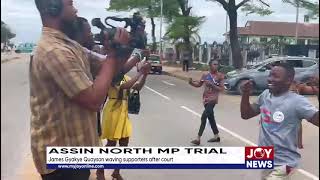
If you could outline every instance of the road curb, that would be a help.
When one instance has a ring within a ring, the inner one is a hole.
[[[1,64],[6,63],[10,61],[16,60],[20,58],[21,57],[14,57],[10,58],[7,58],[2,60],[1,58]]]

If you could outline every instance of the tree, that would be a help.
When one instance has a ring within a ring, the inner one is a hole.
[[[173,22],[169,24],[166,35],[168,38],[173,40],[173,42],[180,41],[178,40],[183,40],[183,41],[186,47],[187,46],[192,42],[192,43],[196,43],[197,41],[201,41],[200,37],[198,34],[199,27],[203,21],[203,17],[182,16],[178,16],[174,18]]]
[[[229,18],[230,30],[229,34],[232,56],[233,64],[237,70],[243,68],[243,60],[241,54],[240,48],[237,31],[237,11],[240,7],[242,11],[244,11],[247,15],[250,14],[255,13],[263,16],[268,15],[274,12],[269,9],[270,5],[262,0],[242,0],[237,5],[235,0],[207,0],[209,1],[218,2],[225,9],[228,14]],[[295,6],[299,5],[299,6],[309,10],[309,14],[311,17],[315,17],[319,18],[319,4],[317,1],[311,2],[311,0],[281,0],[285,3],[291,4]]]
[[[204,17],[194,16],[191,15],[191,11],[192,7],[188,7],[188,1],[186,0],[176,0],[176,1],[179,5],[180,13],[176,16],[174,16],[172,21],[169,25],[167,29],[166,36],[170,39],[172,39],[174,43],[178,43],[179,45],[177,50],[183,49],[188,51],[192,53],[192,44],[196,44],[198,42],[196,41],[201,41],[201,39],[199,35],[198,36],[199,27],[203,22],[204,21]]]
[[[312,18],[317,19],[315,18],[319,18],[319,5],[318,1],[314,1],[312,2],[309,0],[281,0],[285,3],[287,3],[293,5],[295,7],[300,7],[304,8],[309,11],[309,14],[308,15]]]
[[[6,23],[5,24],[2,20],[1,23],[1,43],[4,43],[5,45],[6,46],[10,39],[14,38],[16,35],[17,34],[13,33]]]
[[[154,19],[160,16],[160,10],[161,6],[160,1],[156,0],[111,0],[109,10],[124,11],[133,10],[137,10],[149,18],[150,18],[151,22],[152,49],[150,50],[155,51],[157,48],[157,46],[155,34],[155,23]],[[163,14],[165,18],[168,22],[172,21],[173,17],[174,16],[178,14],[178,3],[174,0],[163,0]]]
[[[241,69],[243,66],[243,58],[241,53],[240,44],[238,39],[237,18],[238,9],[241,8],[241,10],[247,12],[247,14],[255,13],[261,15],[268,15],[272,13],[273,12],[269,9],[269,5],[262,0],[243,0],[237,4],[236,4],[235,0],[229,0],[227,3],[227,0],[207,0],[209,1],[218,2],[224,9],[228,14],[229,18],[229,22],[230,32],[229,30],[230,43],[232,55],[233,66],[237,69]]]

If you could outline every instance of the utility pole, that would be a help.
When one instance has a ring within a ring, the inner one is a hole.
[[[228,28],[228,22],[229,18],[227,10],[226,13],[226,19],[225,23],[226,21],[225,28],[226,28],[225,31],[226,36],[225,37],[225,41],[228,41],[228,35],[229,37]],[[229,0],[226,0],[227,3],[229,3]]]
[[[296,30],[295,35],[295,39],[297,45],[298,43],[298,30],[299,22],[298,24],[299,14],[299,2],[300,1],[296,0],[296,28],[295,32]]]
[[[227,42],[228,34],[228,14],[226,11],[226,27],[225,32],[226,36],[225,37]]]
[[[161,2],[161,9],[160,24],[160,58],[162,58],[163,45],[162,42],[163,38],[162,37],[162,30],[163,16],[163,0],[161,0],[160,4]]]

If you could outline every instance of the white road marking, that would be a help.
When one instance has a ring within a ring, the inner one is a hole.
[[[247,144],[251,145],[252,146],[257,146],[257,145],[249,140],[248,140],[245,138],[233,132],[218,124],[217,123],[218,128],[219,128],[231,135],[246,143]],[[194,111],[187,107],[183,106],[180,107],[190,112],[199,117],[200,117],[202,116],[198,113]]]
[[[252,146],[256,146],[258,145],[245,138],[237,134],[218,124],[216,125],[222,130],[226,132],[231,135],[247,144],[251,145]],[[312,179],[313,180],[319,180],[319,176],[318,178],[317,176],[302,169],[297,169],[297,171],[298,171],[302,174]],[[181,108],[185,109],[186,111],[190,112],[195,115],[199,117],[201,117],[202,116],[198,113],[185,106],[181,106]]]
[[[164,98],[164,99],[171,100],[170,98],[164,95],[159,92],[158,92],[155,90],[147,86],[143,86],[145,87],[149,90],[160,96]]]
[[[171,86],[175,86],[175,84],[170,83],[166,81],[162,81],[163,83]]]
[[[318,178],[317,176],[302,169],[297,169],[297,171],[298,171],[302,174],[312,179],[313,180],[319,180],[319,176]]]

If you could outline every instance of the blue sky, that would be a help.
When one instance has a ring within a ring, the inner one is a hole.
[[[41,32],[41,21],[33,0],[1,0],[1,15],[2,21],[6,22],[9,26],[17,35],[13,40],[15,43],[26,42],[37,42]],[[189,0],[189,4],[193,7],[192,12],[194,15],[205,16],[206,20],[201,27],[199,33],[203,41],[206,41],[210,43],[214,41],[221,42],[224,40],[223,34],[226,30],[226,14],[223,8],[217,3],[204,0]],[[296,9],[290,5],[284,4],[279,0],[265,0],[271,5],[271,9],[275,12],[272,15],[263,17],[252,15],[246,16],[245,13],[239,13],[238,20],[238,26],[244,26],[247,20],[280,21],[295,22]],[[105,18],[106,16],[115,15],[125,17],[133,13],[129,12],[108,12],[104,9],[109,5],[109,0],[74,0],[75,7],[78,9],[78,15],[85,17],[90,20],[95,17]],[[157,40],[160,35],[159,30],[159,18],[156,21],[156,32]],[[305,10],[301,9],[299,20],[302,23]],[[147,22],[146,32],[149,33],[151,28],[149,19]],[[97,32],[97,29],[93,28],[93,31]],[[165,31],[165,27],[164,25],[163,31]],[[241,2],[239,0],[235,2]]]

